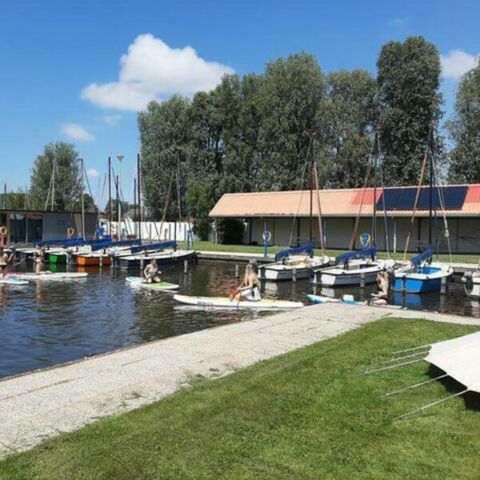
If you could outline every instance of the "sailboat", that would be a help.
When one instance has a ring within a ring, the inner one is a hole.
[[[373,196],[372,239],[368,233],[360,234],[362,249],[354,249],[356,240],[361,213],[370,176],[373,162],[369,162],[365,178],[359,210],[356,218],[350,246],[350,250],[339,255],[335,259],[335,265],[331,267],[314,269],[313,283],[328,287],[349,286],[362,285],[374,283],[379,272],[394,266],[394,260],[378,260],[377,255],[376,240],[377,198],[376,165],[379,152],[378,141],[378,135],[375,135],[375,141],[374,143],[377,147],[377,153],[373,158],[375,177],[374,181]]]
[[[311,171],[310,194],[310,242],[304,245],[297,247],[285,249],[277,253],[275,257],[276,262],[271,264],[260,267],[261,278],[274,281],[292,280],[295,275],[295,279],[303,279],[310,278],[314,268],[323,268],[330,264],[330,260],[326,253],[323,231],[321,208],[316,160],[313,151],[313,145],[314,133],[310,145],[312,152],[310,167]],[[313,235],[313,193],[315,189],[317,197],[318,218],[321,256],[314,256]]]
[[[417,210],[428,160],[430,165],[429,198],[429,245],[423,252],[412,258],[407,265],[395,270],[393,290],[398,292],[407,293],[414,293],[437,292],[441,290],[441,286],[444,281],[453,275],[453,268],[447,265],[438,263],[432,263],[433,250],[431,246],[432,242],[433,210],[434,174],[434,142],[433,135],[431,132],[429,145],[426,148],[421,171],[419,183],[417,190],[409,229],[406,241],[404,253],[404,260],[405,262],[413,227],[414,219]],[[445,208],[440,189],[435,186],[435,191],[437,195],[436,201],[444,212]],[[448,228],[447,231],[446,229],[448,239]]]

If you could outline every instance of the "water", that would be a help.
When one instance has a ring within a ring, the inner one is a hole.
[[[88,269],[89,277],[78,281],[56,282],[36,282],[24,287],[0,285],[0,377],[8,376],[114,350],[125,346],[143,343],[225,324],[243,321],[272,314],[272,312],[204,310],[194,310],[180,306],[174,302],[172,293],[135,289],[125,283],[126,273],[109,270]],[[223,262],[201,262],[197,265],[190,265],[189,272],[184,274],[182,265],[165,271],[164,279],[180,285],[178,292],[190,295],[215,295],[226,296],[237,284],[234,264]],[[465,315],[480,316],[480,304],[465,297],[462,285],[458,281],[450,287],[448,295],[432,294],[406,296],[392,295],[390,302],[416,308]],[[263,284],[262,289],[264,297],[304,301],[307,292],[338,297],[346,293],[354,294],[357,300],[367,299],[375,287],[369,287],[364,290],[348,288],[336,290],[314,289],[308,281],[299,281],[295,284],[290,282]]]

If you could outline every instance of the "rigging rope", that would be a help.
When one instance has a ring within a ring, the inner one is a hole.
[[[414,222],[421,190],[426,169],[427,163],[429,146],[427,145],[423,159],[420,177],[415,198],[414,206],[409,226],[405,247],[403,258],[404,263],[406,261],[407,253],[413,229]]]

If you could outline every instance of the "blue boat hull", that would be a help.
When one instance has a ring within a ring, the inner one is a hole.
[[[396,278],[393,287],[393,291],[399,292],[410,293],[419,293],[436,292],[441,290],[441,279],[427,279],[423,280],[413,279],[406,277],[404,278]]]
[[[423,266],[406,275],[402,276],[396,277],[393,287],[393,291],[407,293],[418,293],[439,292],[441,289],[442,281],[442,277],[429,278],[429,275],[441,273],[441,268],[430,266]],[[408,275],[425,275],[425,278],[413,278]],[[447,273],[444,278],[449,276]]]

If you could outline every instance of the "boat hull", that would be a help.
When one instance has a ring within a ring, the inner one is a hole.
[[[103,255],[105,256],[76,256],[76,264],[80,266],[99,266],[101,263],[103,266],[107,266],[111,265],[111,257],[107,255]]]
[[[155,259],[159,267],[164,266],[173,265],[181,262],[187,260],[189,261],[192,260],[195,252],[191,251],[184,254],[169,255],[159,256],[152,255],[138,256],[134,256],[120,257],[117,261],[121,268],[128,269],[137,269],[142,268],[142,262],[145,267],[150,260]]]
[[[442,282],[447,280],[453,273],[453,269],[449,268],[429,266],[425,266],[412,271],[402,270],[395,272],[395,278],[392,290],[396,292],[419,294],[423,293],[440,292],[442,286]]]

